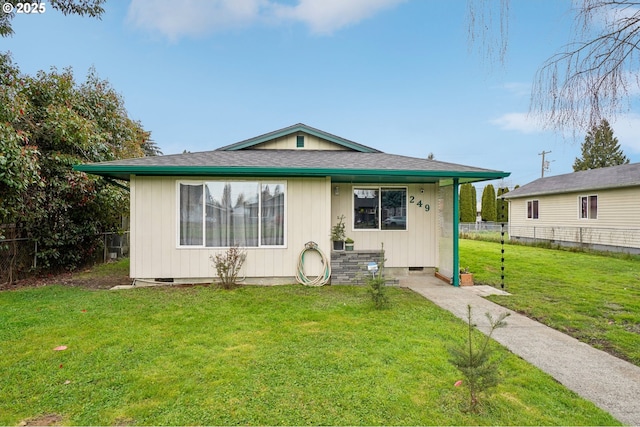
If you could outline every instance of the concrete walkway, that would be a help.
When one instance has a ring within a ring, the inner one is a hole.
[[[482,331],[487,334],[489,325],[484,313],[489,312],[495,318],[506,310],[511,315],[506,319],[508,327],[495,330],[493,335],[494,339],[515,354],[552,376],[566,387],[603,409],[625,424],[640,426],[640,367],[619,359],[517,313],[486,300],[482,295],[501,291],[488,286],[479,286],[455,288],[434,277],[418,276],[410,276],[400,279],[399,285],[411,289],[462,319],[467,320],[467,306],[471,304],[474,324]]]

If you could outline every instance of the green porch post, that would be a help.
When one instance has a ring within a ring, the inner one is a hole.
[[[459,189],[459,179],[454,177],[453,182],[453,231],[453,278],[452,282],[453,286],[458,287],[459,285],[459,246],[459,195],[458,197]]]

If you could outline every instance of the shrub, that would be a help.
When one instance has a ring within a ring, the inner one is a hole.
[[[210,257],[216,269],[217,275],[220,281],[221,288],[230,289],[237,286],[237,281],[238,275],[246,258],[246,252],[237,246],[229,247],[226,252]]]

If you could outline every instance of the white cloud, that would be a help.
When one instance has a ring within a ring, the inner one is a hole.
[[[543,132],[544,130],[540,123],[537,122],[535,118],[530,116],[526,113],[506,113],[499,117],[490,121],[490,123],[495,125],[504,130],[511,130],[527,134]]]
[[[507,82],[502,87],[509,92],[514,95],[519,97],[526,96],[531,96],[531,83]]]
[[[629,151],[633,153],[640,153],[640,114],[628,113],[630,114],[623,114],[617,117],[611,124],[615,136],[618,140],[623,151]]]
[[[184,36],[201,36],[212,32],[249,25],[258,19],[261,13],[261,9],[269,5],[267,0],[136,0],[132,0],[129,7],[127,20],[143,30],[158,31],[172,41]]]
[[[131,0],[127,18],[130,23],[139,28],[149,31],[156,31],[174,41],[182,37],[196,37],[230,29],[246,27],[258,23],[269,23],[277,25],[288,22],[300,22],[306,24],[313,33],[327,35],[347,26],[355,24],[374,15],[384,9],[392,7],[407,0],[299,0],[293,5],[274,0]]]
[[[275,9],[275,16],[278,18],[306,23],[314,33],[321,34],[330,34],[339,29],[370,17],[382,10],[396,5],[406,0],[300,0],[296,6],[274,5]]]

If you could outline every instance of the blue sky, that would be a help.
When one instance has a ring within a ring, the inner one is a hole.
[[[107,2],[102,20],[62,15],[49,7],[43,15],[17,15],[13,22],[15,35],[0,40],[1,51],[10,51],[22,71],[31,74],[43,69],[73,67],[77,81],[82,81],[91,66],[123,96],[130,117],[141,122],[165,154],[213,149],[300,122],[389,153],[423,157],[432,152],[438,160],[512,172],[512,176],[499,185],[522,185],[541,176],[541,151],[549,151],[550,168],[546,176],[572,172],[572,161],[579,156],[583,133],[573,140],[543,129],[527,116],[531,83],[540,64],[569,41],[571,23],[570,0],[512,1],[510,10],[509,49],[504,65],[488,63],[481,54],[470,50],[466,0],[125,0]],[[629,112],[611,123],[622,148],[632,162],[640,161],[640,119]]]

